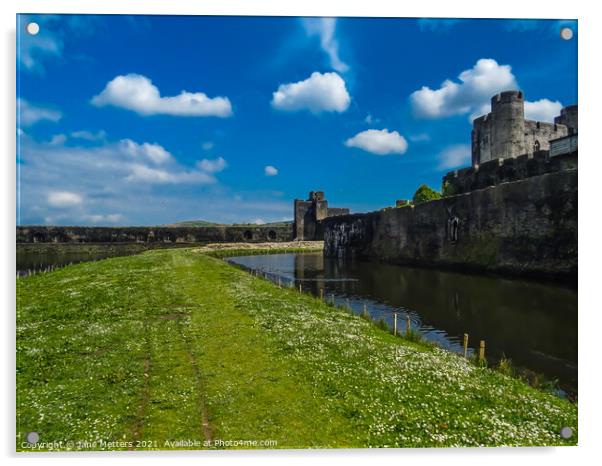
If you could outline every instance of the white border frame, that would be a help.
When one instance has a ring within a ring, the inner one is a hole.
[[[43,458],[50,463],[63,464],[69,457],[79,462],[83,458],[93,463],[104,464],[107,460],[123,462],[142,459],[149,464],[163,464],[167,458],[177,457],[178,462],[218,461],[229,464],[245,461],[264,464],[281,464],[284,459],[291,466],[309,461],[322,463],[361,464],[371,460],[399,466],[401,461],[434,461],[465,466],[475,464],[505,465],[509,462],[520,461],[553,464],[587,463],[595,456],[601,424],[599,370],[601,364],[597,345],[602,321],[600,299],[596,294],[600,253],[599,200],[598,179],[602,171],[602,153],[596,150],[594,110],[601,109],[599,84],[601,75],[600,52],[602,23],[594,10],[594,2],[573,2],[550,0],[538,3],[521,0],[505,0],[497,4],[464,0],[445,1],[427,0],[397,4],[384,0],[361,2],[313,0],[276,1],[260,0],[207,0],[195,2],[188,0],[159,1],[91,0],[76,2],[72,0],[4,0],[0,2],[3,45],[2,71],[0,75],[3,107],[0,111],[0,139],[4,145],[2,161],[2,212],[1,245],[2,295],[4,299],[4,342],[2,350],[6,362],[2,387],[4,416],[0,438],[3,448],[3,455],[12,461],[28,464]],[[579,243],[582,253],[579,259],[579,447],[492,449],[307,450],[282,451],[160,452],[50,454],[14,453],[15,417],[15,287],[15,157],[15,17],[16,13],[90,13],[303,16],[457,17],[472,18],[575,18],[579,20],[579,73],[581,165],[579,207]]]

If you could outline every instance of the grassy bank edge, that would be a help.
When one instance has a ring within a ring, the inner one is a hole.
[[[484,361],[479,360],[475,350],[475,356],[469,359],[474,365],[486,368],[517,380],[532,388],[542,392],[558,396],[558,390],[556,381],[550,380],[538,373],[526,373],[513,366],[511,359],[503,358],[497,365],[489,366],[486,357]],[[211,257],[222,259],[239,256],[279,254],[286,253],[315,253],[322,252],[322,248],[313,248],[287,248],[265,249],[236,249],[226,250],[204,251],[202,253]],[[426,349],[426,348],[441,347],[435,342],[426,340],[417,330],[413,329],[407,333],[398,333],[397,337]],[[383,319],[375,320],[367,315],[357,315],[357,317],[368,321],[386,333],[393,334],[393,330]],[[314,296],[317,302],[322,302],[349,312],[353,313],[350,309],[340,305],[333,305]],[[576,398],[566,398],[570,402],[576,405]],[[258,275],[257,277],[273,283],[268,278]],[[229,265],[237,267],[236,263]]]
[[[286,253],[322,253],[322,248],[301,248],[303,247],[295,248],[288,248],[263,249],[236,249],[228,250],[226,249],[210,251],[199,251],[203,254],[220,259],[237,256],[260,255],[285,254]]]

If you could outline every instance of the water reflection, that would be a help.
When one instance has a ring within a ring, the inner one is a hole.
[[[266,274],[273,280],[296,287],[300,284],[304,290],[339,304],[349,305],[356,313],[362,312],[365,303],[373,319],[384,318],[392,328],[394,312],[401,313],[397,328],[404,329],[406,312],[410,315],[412,328],[418,328],[424,336],[451,350],[460,351],[463,334],[469,333],[471,347],[477,346],[479,340],[486,340],[488,361],[494,362],[505,356],[511,359],[515,365],[525,367],[560,381],[562,387],[576,393],[577,387],[577,292],[572,289],[529,281],[398,266],[374,262],[352,261],[325,258],[320,254],[279,254],[229,258],[231,262]]]
[[[99,260],[107,258],[137,254],[149,248],[144,245],[134,244],[88,245],[86,244],[64,244],[25,245],[18,244],[16,254],[16,271],[18,276],[23,276],[39,272],[48,271],[71,264]]]

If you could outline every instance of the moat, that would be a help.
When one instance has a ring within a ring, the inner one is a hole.
[[[284,286],[301,286],[304,291],[319,295],[340,305],[348,305],[358,314],[362,312],[365,303],[372,319],[384,319],[392,329],[394,312],[398,313],[398,325],[401,332],[405,327],[405,315],[409,314],[412,327],[419,330],[425,338],[453,351],[462,352],[463,333],[469,333],[469,347],[474,350],[480,340],[485,340],[488,363],[495,363],[503,357],[509,358],[514,366],[542,374],[549,380],[557,380],[562,390],[572,395],[577,394],[577,293],[575,289],[531,281],[489,276],[468,275],[459,273],[429,269],[405,267],[365,261],[343,261],[324,257],[317,253],[241,256],[228,259],[231,263],[266,274],[267,278]]]

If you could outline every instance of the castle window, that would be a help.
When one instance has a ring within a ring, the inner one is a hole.
[[[537,140],[536,139],[533,145],[533,149],[535,153],[536,152],[540,150],[540,142]]]
[[[248,241],[248,240],[252,240],[253,236],[252,232],[249,230],[245,230],[243,234],[244,239]]]
[[[448,218],[447,228],[447,232],[448,240],[453,243],[455,243],[458,241],[459,219],[457,216],[452,216]]]
[[[268,239],[273,240],[275,240],[277,235],[276,236],[276,232],[273,230],[269,230],[268,233]]]

